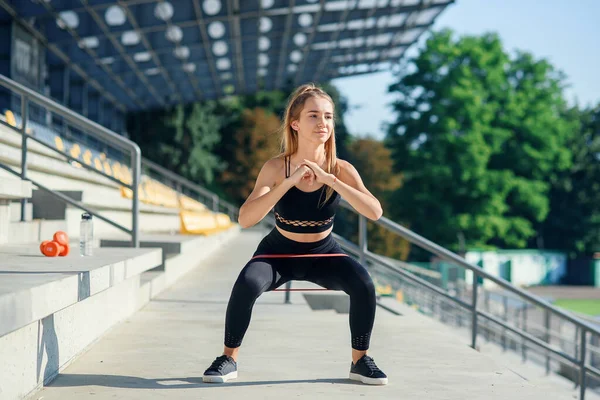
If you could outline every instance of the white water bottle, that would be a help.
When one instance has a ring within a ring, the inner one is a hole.
[[[86,212],[82,214],[80,225],[80,256],[92,256],[93,242],[93,226],[92,215]]]

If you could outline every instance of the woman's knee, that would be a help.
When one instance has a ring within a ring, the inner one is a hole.
[[[345,269],[344,274],[347,277],[345,287],[346,285],[346,292],[351,296],[355,295],[371,297],[375,298],[375,285],[370,275],[364,266],[352,259],[348,259],[348,268]]]
[[[266,291],[273,281],[273,271],[271,265],[261,261],[256,262],[250,262],[243,268],[238,277],[234,286],[233,291],[234,294],[243,294],[246,296],[257,298],[265,291]]]
[[[369,273],[368,273],[365,268],[365,272],[359,276],[359,282],[358,286],[359,286],[358,290],[362,293],[368,297],[375,298],[376,294],[376,290],[375,285]]]

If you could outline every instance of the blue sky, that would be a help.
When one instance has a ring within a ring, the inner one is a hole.
[[[485,32],[497,32],[502,40],[505,48],[509,52],[518,49],[531,52],[536,59],[545,58],[567,75],[567,82],[572,86],[564,93],[571,104],[577,99],[580,105],[597,104],[600,100],[600,0],[458,0],[440,15],[434,24],[433,29],[451,28],[459,34],[481,34]],[[393,97],[387,93],[387,87],[395,81],[391,73],[384,72],[375,74],[336,80],[332,81],[349,101],[351,106],[359,108],[350,112],[345,121],[351,133],[357,136],[371,135],[377,138],[383,138],[382,122],[393,120],[388,104],[392,101]],[[408,54],[414,54],[419,45],[410,48]],[[426,34],[421,37],[420,43],[425,39]]]

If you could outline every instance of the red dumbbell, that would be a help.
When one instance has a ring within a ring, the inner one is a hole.
[[[70,251],[70,247],[68,244],[64,246],[55,241],[44,241],[41,246],[41,252],[46,256],[50,257],[63,256],[67,256]]]
[[[40,246],[40,251],[46,256],[50,257],[63,256],[67,256],[70,251],[69,239],[67,234],[62,231],[57,231],[53,236],[53,240],[49,241],[43,241]]]
[[[44,251],[44,247],[51,241],[48,240],[43,241],[40,245],[40,250],[42,253],[43,255]]]
[[[66,232],[62,231],[56,231],[53,236],[53,240],[62,245],[65,246],[69,244],[69,238]]]

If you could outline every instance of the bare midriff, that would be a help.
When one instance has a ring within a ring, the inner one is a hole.
[[[322,232],[306,234],[307,233],[299,233],[286,231],[278,227],[276,227],[279,232],[288,239],[293,240],[299,242],[316,242],[325,238],[332,232],[333,226],[327,230]]]

